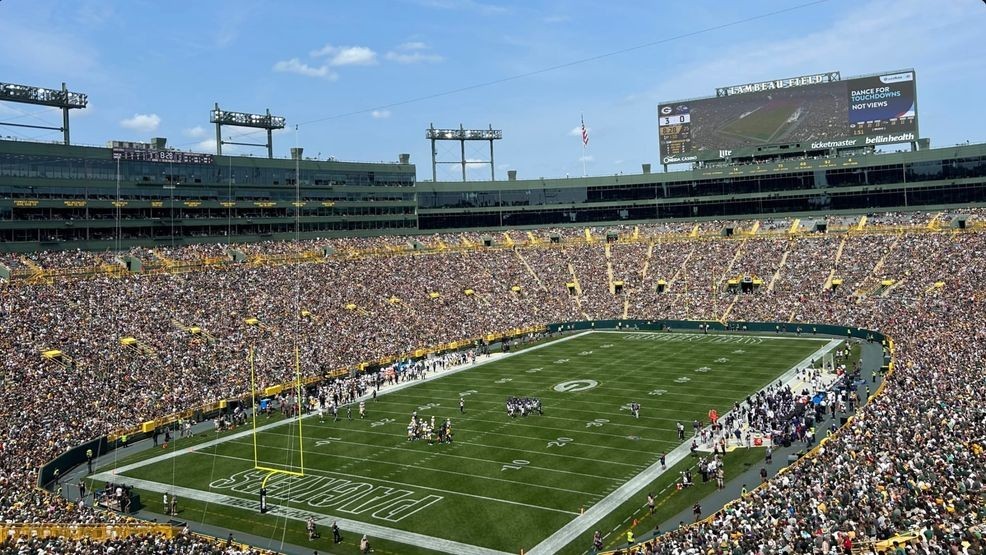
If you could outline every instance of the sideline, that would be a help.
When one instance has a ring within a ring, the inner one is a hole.
[[[168,453],[119,467],[105,470],[89,477],[96,479],[123,483],[147,490],[158,492],[180,492],[186,498],[232,506],[239,506],[259,510],[259,502],[194,489],[168,485],[122,475],[129,471],[168,460],[227,442],[247,437],[256,432],[264,431],[295,422],[297,418],[312,418],[318,413],[309,413],[232,434],[216,439],[175,450]],[[321,525],[330,525],[334,521],[338,521],[348,529],[376,537],[445,553],[469,555],[510,555],[508,553],[431,536],[391,528],[366,522],[335,518],[324,514],[284,508],[279,511],[275,508],[272,514],[305,521],[310,515]],[[592,330],[570,335],[517,351],[493,354],[484,360],[435,373],[422,379],[408,381],[388,387],[380,387],[378,397],[504,359],[541,349],[591,334]],[[355,402],[372,398],[372,393],[358,398]]]
[[[660,461],[656,462],[635,476],[577,517],[529,550],[526,555],[550,555],[557,552],[589,530],[599,521],[614,511],[667,471],[662,469]],[[831,338],[827,343],[776,379],[771,381],[768,386],[780,381],[784,383],[790,383],[797,378],[798,372],[809,366],[812,361],[835,349],[844,340]],[[686,441],[666,454],[666,466],[669,470],[690,455],[690,444]],[[720,419],[729,414],[730,411],[720,415]]]
[[[232,434],[213,440],[174,450],[162,455],[101,472],[101,474],[120,474],[152,464],[172,459],[172,458],[241,438],[249,436],[255,432],[260,432],[296,422],[298,416],[267,424]],[[530,352],[590,334],[590,330],[581,333],[564,337],[525,349],[508,353],[498,353],[474,364],[466,364],[447,370],[435,373],[422,379],[411,380],[387,387],[381,387],[378,393],[378,397],[417,385],[435,380],[517,355]],[[354,403],[372,398],[372,393],[357,398]],[[300,416],[304,419],[317,416],[317,413],[310,413]]]
[[[511,555],[510,553],[425,535],[364,522],[351,520],[291,507],[272,505],[268,514],[276,517],[290,519],[304,523],[310,517],[315,519],[317,525],[327,529],[335,522],[345,531],[415,546],[442,552],[467,555]],[[259,512],[260,502],[179,486],[172,487],[155,482],[134,478],[127,478],[128,484],[147,491],[166,492],[184,499],[188,499],[226,506],[236,507]]]

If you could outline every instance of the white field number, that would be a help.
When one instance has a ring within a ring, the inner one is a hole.
[[[574,442],[574,438],[562,437],[558,437],[557,440],[547,442],[547,448],[554,447],[563,447],[569,443]]]
[[[530,464],[530,462],[526,460],[513,460],[511,464],[504,464],[501,469],[501,471],[512,470],[518,470]]]
[[[596,419],[594,420],[586,423],[586,428],[593,427],[600,427],[607,423],[609,423],[609,419]]]
[[[371,423],[371,427],[377,427],[390,423],[394,422],[394,419],[390,418],[385,418]]]

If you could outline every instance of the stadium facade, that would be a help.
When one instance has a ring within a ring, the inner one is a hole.
[[[822,153],[770,153],[722,166],[699,165],[688,171],[652,173],[646,164],[641,174],[578,178],[464,182],[416,182],[415,167],[404,154],[394,163],[359,163],[305,159],[284,159],[196,154],[166,148],[163,138],[147,143],[119,143],[96,147],[0,140],[0,250],[23,252],[62,249],[103,250],[141,245],[294,239],[296,210],[300,208],[301,238],[361,235],[435,233],[445,231],[576,225],[602,225],[673,219],[740,218],[942,208],[986,203],[986,143],[907,152],[832,156]]]

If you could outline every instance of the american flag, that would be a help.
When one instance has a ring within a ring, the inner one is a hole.
[[[584,122],[584,118],[582,118],[581,125],[581,133],[582,141],[584,146],[587,146],[589,140],[589,136],[586,128]]]

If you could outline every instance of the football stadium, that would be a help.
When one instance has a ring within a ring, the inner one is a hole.
[[[388,162],[339,161],[289,137],[295,116],[308,127],[329,117],[229,111],[212,102],[209,118],[216,140],[193,148],[161,136],[88,145],[74,142],[69,130],[87,132],[90,95],[101,110],[100,91],[76,92],[51,73],[43,86],[0,76],[0,131],[0,175],[0,347],[5,401],[0,407],[0,553],[546,555],[986,553],[986,411],[983,407],[986,298],[986,142],[937,147],[918,128],[916,70],[875,67],[857,77],[835,71],[717,86],[703,98],[654,102],[637,118],[657,133],[655,164],[640,162],[639,173],[525,179],[512,169],[498,180],[493,148],[505,139],[537,145],[502,130],[425,127],[432,165],[403,153]],[[333,56],[322,68],[275,65],[329,83],[346,67],[441,62],[421,41],[374,58],[359,47],[328,47],[310,57]],[[486,83],[382,105],[373,112],[467,94],[494,95]],[[586,165],[589,134],[584,121],[570,134]],[[449,5],[495,17],[500,11],[466,2]],[[439,164],[452,164],[454,177],[437,180]],[[477,143],[486,159],[466,154]]]

